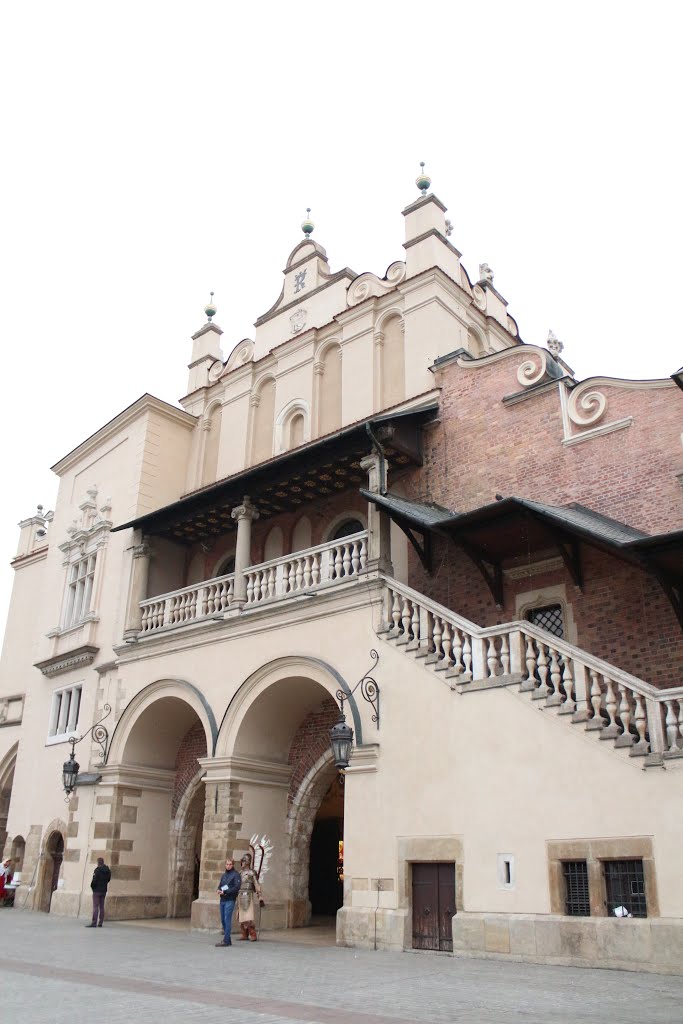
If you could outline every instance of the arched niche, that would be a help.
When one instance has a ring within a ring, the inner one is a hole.
[[[317,368],[319,375],[318,400],[318,435],[324,435],[340,428],[342,419],[342,350],[339,344],[335,343],[327,346],[319,358]]]
[[[204,421],[205,438],[202,471],[202,486],[211,483],[217,479],[220,438],[222,418],[222,408],[221,404],[215,404],[210,409]]]
[[[269,561],[281,557],[284,553],[284,542],[282,529],[278,526],[274,526],[269,532],[266,538],[264,546],[264,561]]]
[[[301,551],[308,549],[312,546],[312,529],[310,519],[304,515],[299,518],[296,523],[293,530],[291,548],[292,552]]]
[[[253,397],[252,459],[252,463],[258,463],[273,457],[273,443],[275,400],[275,380],[271,377],[267,377],[259,386]]]
[[[383,321],[380,329],[381,339],[380,382],[381,408],[387,408],[397,404],[405,398],[406,389],[405,376],[405,360],[403,320],[397,315],[391,315]]]

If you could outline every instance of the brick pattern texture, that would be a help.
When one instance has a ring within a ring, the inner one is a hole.
[[[207,756],[205,733],[201,723],[197,721],[186,733],[179,747],[175,764],[175,781],[172,802],[172,816],[175,817],[181,799],[187,787],[195,776],[199,768],[198,758],[203,758]]]
[[[293,800],[302,782],[309,771],[330,746],[329,731],[339,719],[339,710],[337,704],[331,697],[326,697],[319,706],[307,714],[301,723],[294,737],[289,751],[288,762],[293,769],[288,795],[289,803]]]

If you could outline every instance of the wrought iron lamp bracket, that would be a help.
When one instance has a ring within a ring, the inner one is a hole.
[[[71,743],[71,755],[73,759],[75,746],[81,742],[90,734],[92,734],[93,741],[99,745],[101,753],[101,758],[98,767],[105,764],[109,734],[107,728],[101,723],[110,715],[112,708],[108,703],[104,703],[104,709],[105,713],[100,720],[92,726],[79,738],[73,736],[69,737],[68,742]]]
[[[344,702],[349,700],[360,686],[361,694],[365,701],[370,704],[373,710],[372,721],[376,723],[378,730],[380,719],[380,689],[378,683],[370,673],[374,671],[379,659],[379,653],[373,649],[369,653],[374,662],[368,670],[348,694],[340,688],[336,692],[336,697],[338,701],[342,718],[344,714]]]

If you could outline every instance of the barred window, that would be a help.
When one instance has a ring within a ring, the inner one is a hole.
[[[626,917],[647,917],[647,912],[643,863],[642,859],[604,861],[603,866],[607,898],[607,912],[609,916]]]
[[[583,860],[561,862],[565,885],[565,914],[571,916],[590,916],[590,905],[587,863],[584,859]]]
[[[64,625],[64,629],[78,623],[87,615],[90,610],[95,569],[97,554],[93,553],[72,564],[69,569],[67,596]]]
[[[82,683],[59,690],[53,693],[48,733],[48,739],[53,741],[62,740],[73,734],[77,728],[81,703]]]
[[[560,639],[564,638],[564,622],[562,605],[558,604],[555,604],[531,609],[526,614],[526,620],[543,629],[544,629]]]

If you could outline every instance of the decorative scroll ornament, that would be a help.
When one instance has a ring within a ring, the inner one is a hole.
[[[307,309],[299,309],[290,316],[290,323],[291,333],[294,334],[300,333],[306,326],[307,318]]]
[[[268,870],[273,849],[273,844],[269,838],[265,833],[260,839],[257,832],[250,838],[250,849],[252,853],[252,859],[253,869],[259,882],[262,882]]]
[[[486,294],[479,284],[475,284],[472,290],[473,299],[478,308],[483,311],[486,307]]]
[[[100,765],[105,764],[109,734],[107,729],[102,723],[112,711],[110,704],[106,703],[103,707],[105,713],[99,721],[97,722],[79,738],[75,736],[69,737],[68,742],[72,744],[72,757],[74,747],[85,739],[88,734],[92,734],[93,741],[99,745],[101,753]]]
[[[397,261],[390,265],[383,279],[370,272],[360,275],[350,286],[347,293],[347,305],[352,306],[358,304],[370,296],[379,297],[387,293],[396,287],[405,279],[406,271],[406,264],[401,261]]]
[[[373,660],[373,664],[360,680],[349,694],[341,689],[336,690],[336,697],[339,703],[342,716],[343,716],[344,701],[349,700],[355,691],[360,687],[361,693],[366,702],[371,705],[373,710],[372,721],[376,723],[379,729],[379,687],[376,681],[370,674],[376,666],[379,659],[378,651],[372,649],[369,654]]]
[[[527,360],[520,365],[517,372],[517,378],[520,384],[524,387],[530,387],[535,385],[542,381],[546,374],[547,368],[547,361],[545,352],[539,350],[537,353],[539,361],[537,363],[532,359]]]
[[[585,385],[581,385],[573,390],[570,394],[567,406],[568,417],[577,426],[592,426],[602,418],[607,408],[607,400],[602,392],[589,390],[593,385],[588,381]]]

